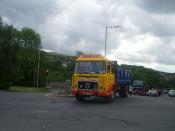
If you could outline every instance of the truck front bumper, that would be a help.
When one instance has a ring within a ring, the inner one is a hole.
[[[108,96],[112,94],[110,92],[100,91],[88,89],[74,89],[73,91],[72,89],[72,94],[76,96],[77,95],[91,96]]]

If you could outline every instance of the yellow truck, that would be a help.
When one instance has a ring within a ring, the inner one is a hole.
[[[123,68],[119,68],[116,61],[111,61],[109,60],[105,57],[101,55],[80,55],[76,60],[76,64],[74,73],[72,77],[71,91],[78,101],[84,101],[86,97],[95,96],[97,96],[104,97],[107,102],[111,102],[116,98],[116,94],[121,97],[127,97],[128,95],[129,86],[130,82],[130,75],[128,71],[127,71]]]

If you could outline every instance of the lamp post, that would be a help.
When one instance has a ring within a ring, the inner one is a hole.
[[[109,28],[120,28],[120,26],[108,26],[104,29],[106,29],[105,32],[106,30],[105,35],[105,57],[106,55],[106,51],[107,39],[107,34],[108,36],[107,32]]]

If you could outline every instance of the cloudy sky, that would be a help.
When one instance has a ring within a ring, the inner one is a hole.
[[[87,53],[104,54],[105,28],[107,26],[120,25],[121,29],[108,29],[107,46],[107,57],[114,60],[118,60],[120,64],[126,64],[139,65],[158,70],[168,72],[175,72],[175,0],[31,0],[27,1],[23,0],[0,0],[0,15],[6,23],[11,24],[20,29],[25,26],[30,27],[40,33],[42,40],[44,49],[55,51],[59,53],[71,54],[71,55],[75,54],[77,50],[81,50]]]

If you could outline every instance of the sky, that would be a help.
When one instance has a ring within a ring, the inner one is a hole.
[[[122,28],[108,28],[107,33],[107,57],[113,60],[117,60],[119,64],[126,64],[143,66],[165,72],[175,72],[175,0],[32,0],[28,1],[20,0],[0,0],[0,15],[5,23],[12,24],[19,29],[26,27],[32,28],[41,35],[43,49],[65,54],[74,55],[78,49],[86,53],[97,54],[104,54],[105,40],[105,28],[112,26],[119,26]]]

